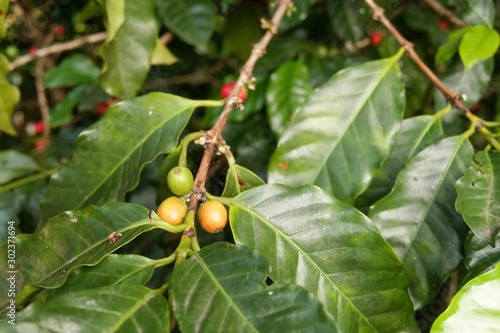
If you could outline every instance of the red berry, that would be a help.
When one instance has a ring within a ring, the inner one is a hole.
[[[370,44],[374,46],[378,46],[382,41],[383,39],[383,35],[379,32],[373,32],[370,36]]]
[[[440,20],[438,23],[440,29],[444,31],[447,31],[448,29],[448,23],[444,20]]]
[[[28,53],[32,55],[35,55],[37,51],[37,48],[34,46],[32,46],[28,49]]]
[[[34,145],[36,150],[42,151],[46,149],[47,145],[45,140],[43,139],[38,139],[35,143]]]
[[[43,133],[44,131],[44,125],[43,121],[37,121],[36,123],[35,121],[34,127],[35,131],[34,131],[36,135],[39,135]]]
[[[64,35],[65,33],[65,27],[63,25],[59,24],[53,27],[53,31],[55,35],[60,37]]]
[[[224,84],[221,88],[220,93],[221,98],[223,98],[224,99],[228,97],[232,91],[236,83],[235,81]],[[248,95],[246,89],[242,88],[241,89],[238,96],[242,101],[245,101],[246,100]]]
[[[110,99],[110,100],[98,104],[94,109],[92,113],[93,115],[97,116],[101,116],[106,112],[108,108],[116,102],[116,100],[114,99]]]
[[[44,125],[43,121],[38,121],[34,122],[29,122],[27,123],[25,128],[26,132],[27,135],[32,136],[39,135],[43,133],[44,131]]]

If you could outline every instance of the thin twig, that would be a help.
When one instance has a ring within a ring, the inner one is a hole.
[[[422,0],[430,7],[441,17],[447,20],[453,24],[458,27],[464,27],[468,24],[453,13],[453,12],[446,8],[437,1],[435,0]]]
[[[492,137],[490,132],[484,127],[483,121],[472,113],[468,107],[464,105],[461,101],[462,96],[453,91],[444,84],[437,76],[423,61],[413,48],[413,44],[404,37],[390,21],[386,16],[383,9],[372,0],[365,0],[365,3],[371,8],[373,19],[381,22],[396,39],[401,46],[405,49],[406,53],[432,83],[444,96],[449,103],[454,107],[460,110],[471,122],[475,123],[478,130],[488,142],[498,150],[500,150],[500,143],[496,139]]]
[[[293,6],[292,0],[281,0],[270,22],[265,22],[267,30],[259,42],[254,45],[252,52],[247,61],[241,69],[239,77],[234,86],[233,90],[227,98],[225,106],[220,116],[212,128],[207,133],[207,141],[205,145],[205,149],[194,183],[193,194],[191,198],[189,209],[195,210],[198,200],[206,193],[204,188],[210,163],[216,146],[220,143],[224,143],[222,136],[222,131],[232,110],[236,107],[238,108],[242,106],[241,100],[237,97],[240,91],[246,84],[253,84],[253,78],[252,73],[258,60],[265,54],[267,46],[277,32],[280,23],[288,8]]]
[[[41,48],[37,50],[32,54],[27,54],[19,57],[9,64],[9,69],[10,71],[22,66],[38,58],[42,58],[53,54],[57,54],[75,49],[87,44],[90,44],[102,42],[106,39],[106,32],[100,32],[95,34],[89,35],[66,42],[59,43],[55,43],[49,46]]]

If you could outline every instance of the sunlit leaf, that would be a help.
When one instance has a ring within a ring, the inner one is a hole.
[[[474,332],[500,332],[500,263],[495,269],[470,281],[462,288],[458,292],[453,298],[447,309],[435,321],[431,329],[431,333],[451,333]]]
[[[188,260],[184,262],[175,269],[171,282],[175,315],[183,332],[310,332],[337,332],[336,326],[319,301],[299,286],[276,283],[266,287],[265,280],[268,266],[264,258],[250,248],[218,242],[204,248]]]
[[[0,326],[2,332],[36,333],[55,332],[53,333],[82,332],[136,332],[140,331],[149,332],[167,332],[170,322],[168,304],[165,298],[156,290],[152,290],[143,286],[131,285],[117,285],[65,294],[45,302],[37,301],[16,314],[16,325],[11,325],[4,321]]]
[[[8,71],[9,62],[4,56],[0,54],[0,123],[0,132],[4,132],[15,137],[17,133],[12,125],[11,121],[11,117],[14,111],[14,108],[20,100],[20,92],[17,86],[12,85],[6,78]],[[0,20],[0,24],[2,23]]]
[[[421,308],[437,294],[440,286],[455,269],[462,259],[463,240],[467,232],[467,227],[462,218],[454,209],[456,194],[454,187],[456,180],[462,177],[472,158],[473,150],[466,135],[444,139],[428,147],[412,158],[398,175],[393,189],[387,196],[376,202],[368,214],[405,265],[410,283],[410,293],[416,308]]]
[[[467,29],[461,40],[459,47],[459,54],[464,64],[465,68],[469,68],[476,64],[477,62],[491,58],[496,52],[500,44],[500,36],[497,31],[494,30],[483,25],[476,25]]]
[[[144,165],[154,159],[158,154],[170,152],[177,144],[178,138],[193,110],[199,102],[161,93],[151,93],[144,96],[116,104],[108,109],[104,117],[81,133],[76,141],[72,160],[52,176],[47,193],[42,204],[42,223],[48,218],[66,210],[79,208],[92,204],[99,204],[109,201],[122,201],[126,193],[136,186],[140,172]]]
[[[269,167],[269,182],[291,185],[314,184],[319,186],[342,201],[350,203],[366,189],[383,161],[390,152],[393,137],[397,131],[402,119],[405,105],[404,90],[397,63],[401,53],[394,57],[353,66],[339,72],[311,95],[294,115],[289,125],[284,131],[278,143],[278,147],[271,159]]]
[[[303,186],[295,188],[282,185],[264,185],[245,192],[230,201],[230,222],[236,242],[253,247],[267,259],[270,265],[270,277],[276,282],[293,283],[303,286],[321,300],[328,310],[335,318],[341,332],[417,332],[413,314],[413,308],[407,292],[408,286],[403,266],[377,229],[368,218],[355,209],[331,197],[315,186]]]
[[[464,217],[465,221],[476,235],[486,241],[491,245],[495,245],[495,238],[498,234],[500,229],[500,152],[494,151],[480,151],[474,155],[473,165],[467,171],[464,176],[458,180],[455,186],[458,194],[456,205],[456,209]]]
[[[157,38],[154,50],[152,54],[151,63],[153,65],[170,65],[175,63],[179,60],[170,52],[170,50],[158,39]]]

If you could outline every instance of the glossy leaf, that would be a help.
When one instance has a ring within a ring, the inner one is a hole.
[[[37,162],[30,156],[15,150],[2,150],[0,153],[0,184],[4,184],[21,177],[26,176],[41,169]]]
[[[438,65],[450,59],[458,52],[459,46],[463,36],[467,31],[466,27],[455,31],[449,34],[446,42],[439,47],[436,53],[435,57],[435,61]]]
[[[467,23],[471,24],[483,24],[487,26],[492,27],[494,21],[495,13],[494,0],[465,0],[468,6],[468,11],[464,14],[464,18]]]
[[[149,71],[151,58],[155,48],[159,25],[156,19],[154,0],[149,0],[137,1],[125,0],[125,19],[116,32],[114,36],[110,41],[108,36],[108,39],[102,47],[102,54],[104,61],[103,70],[99,78],[100,83],[108,94],[123,99],[132,98],[140,88]],[[113,7],[108,7],[114,1],[105,1],[108,18]]]
[[[467,68],[471,67],[477,63],[477,62],[491,58],[496,52],[500,44],[500,35],[493,29],[480,24],[467,29],[459,45],[459,54],[466,69]]]
[[[455,186],[458,194],[456,205],[456,210],[464,217],[465,221],[476,235],[493,246],[495,243],[495,238],[498,234],[500,230],[500,153],[496,151],[480,151],[474,155],[473,165],[467,171],[463,177],[458,180]]]
[[[0,132],[4,132],[9,135],[16,136],[17,134],[11,122],[11,117],[14,111],[14,108],[20,100],[20,92],[17,86],[12,85],[6,78],[8,71],[9,62],[4,56],[0,54],[0,91],[2,92],[0,95]]]
[[[275,133],[278,138],[288,124],[294,113],[303,103],[307,96],[311,93],[312,89],[308,82],[309,78],[308,69],[304,62],[298,60],[288,62],[279,67],[271,76],[269,84],[266,93],[266,108],[267,116],[270,126]]]
[[[276,283],[266,287],[265,280],[268,266],[264,258],[250,248],[227,243],[217,242],[206,247],[176,268],[171,281],[174,311],[180,327],[183,332],[322,332],[337,332],[335,325],[319,301],[299,286]]]
[[[35,333],[58,332],[62,333],[73,332],[135,332],[139,331],[150,332],[167,332],[170,325],[168,305],[166,299],[156,290],[152,290],[143,286],[131,285],[119,285],[65,294],[45,302],[37,301],[16,314],[16,326],[3,322],[0,328],[3,332]]]
[[[158,9],[158,14],[162,20],[163,24],[171,30],[177,36],[185,42],[204,52],[207,52],[208,43],[216,26],[216,17],[213,5],[210,0],[172,0],[166,1],[160,0],[156,0],[156,5]]]
[[[462,177],[472,158],[473,149],[465,135],[444,139],[428,147],[412,158],[398,176],[393,189],[388,195],[377,202],[367,215],[379,228],[382,234],[392,247],[405,265],[410,283],[410,294],[417,309],[421,308],[437,294],[440,286],[455,269],[462,259],[462,247],[467,228],[461,217],[454,209],[456,194],[454,187],[456,180]]]
[[[466,97],[464,101],[465,104],[470,107],[479,101],[490,81],[493,69],[493,62],[492,59],[490,59],[477,63],[472,67],[465,69],[459,60],[450,66],[441,79],[445,85],[454,91],[459,92],[464,92]],[[440,92],[435,89],[434,92],[435,108],[444,108],[447,104],[447,102]]]
[[[178,138],[193,110],[199,102],[161,93],[151,93],[144,96],[116,104],[108,109],[104,117],[81,133],[76,140],[72,160],[52,176],[46,196],[42,204],[42,221],[63,211],[80,208],[92,204],[99,204],[109,201],[122,201],[126,193],[136,186],[140,172],[144,165],[154,159],[158,154],[170,152],[177,144]]]
[[[411,158],[426,147],[438,141],[443,138],[443,132],[439,115],[433,116],[424,115],[406,119],[402,122],[401,127],[394,139],[394,145],[389,155],[382,165],[379,172],[370,185],[370,186],[356,201],[356,207],[368,207],[389,193],[393,186],[398,174],[408,161]],[[364,212],[369,209],[363,209]]]
[[[404,89],[397,64],[400,54],[384,60],[373,61],[350,67],[337,73],[326,83],[314,92],[294,116],[278,142],[278,147],[271,159],[269,169],[269,182],[291,185],[312,184],[318,185],[344,202],[351,202],[366,189],[377,170],[390,151],[393,137],[398,130],[405,106]]]
[[[494,268],[497,263],[500,262],[500,233],[496,235],[495,243],[493,246],[478,237],[471,232],[468,236],[465,243],[465,253],[464,264],[468,271],[467,275],[464,279],[464,281],[468,281]]]
[[[67,86],[72,86],[82,84],[92,83],[96,81],[99,75],[99,68],[89,57],[79,54],[75,54],[64,59],[58,66],[47,71],[44,75],[44,80],[47,88],[55,88]]]
[[[62,294],[107,286],[112,286],[122,284],[127,284],[144,285],[152,276],[156,261],[140,255],[126,255],[110,254],[95,266],[85,266],[70,274],[64,284],[60,287],[51,291],[47,298],[50,299]]]
[[[294,188],[283,185],[265,185],[245,192],[230,201],[230,222],[236,242],[252,247],[265,256],[271,266],[269,275],[274,281],[286,283],[295,283],[302,286],[319,298],[326,308],[335,317],[340,332],[413,332],[417,330],[413,315],[413,308],[407,293],[408,284],[406,280],[403,266],[390,247],[370,220],[354,208],[333,198],[315,186],[303,186]]]
[[[7,243],[3,244],[0,253],[0,265],[2,277],[8,277],[9,271],[16,270],[17,305],[21,305],[24,300],[39,288],[56,288],[62,285],[69,273],[84,265],[94,265],[107,255],[130,241],[140,234],[158,227],[152,222],[165,223],[158,219],[152,221],[149,217],[149,211],[144,207],[127,203],[109,203],[100,207],[91,206],[79,211],[68,211],[49,220],[46,225],[37,232],[31,235],[23,234],[16,236],[16,267],[7,267]],[[6,280],[2,278],[0,282],[0,291],[6,294],[9,287]],[[114,233],[122,234],[113,242],[108,239]],[[2,300],[1,306],[3,311],[6,300]]]
[[[224,190],[222,196],[225,197],[232,197],[236,196],[241,193],[252,188],[266,184],[263,180],[250,170],[236,164],[230,167],[227,173]]]
[[[474,332],[500,332],[500,263],[495,269],[468,282],[453,298],[447,309],[435,321],[431,329],[431,333],[451,333]]]
[[[329,18],[335,30],[335,32],[340,38],[344,40],[358,41],[367,37],[366,26],[369,20],[371,19],[370,12],[362,0],[328,0],[327,2]]]

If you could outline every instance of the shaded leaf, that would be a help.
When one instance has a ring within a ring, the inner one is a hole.
[[[177,144],[178,138],[193,110],[200,102],[162,93],[151,93],[147,95],[113,105],[100,120],[80,134],[75,143],[72,160],[51,177],[47,193],[42,204],[41,221],[68,209],[76,209],[92,204],[99,204],[109,201],[118,201],[123,200],[125,193],[135,187],[138,181],[140,170],[157,155],[171,151]]]
[[[56,88],[66,86],[73,86],[75,85],[92,83],[96,81],[99,75],[99,68],[91,59],[84,55],[79,54],[75,54],[65,58],[59,65],[45,72],[44,77],[44,81],[48,89],[49,88]]]
[[[280,23],[279,28],[279,33],[286,31],[295,26],[306,19],[308,15],[310,8],[317,0],[293,0],[294,10],[289,13],[284,15]],[[269,6],[270,10],[270,17],[272,17],[275,11],[277,6]]]
[[[494,22],[495,13],[494,0],[465,0],[469,8],[463,16],[465,21],[470,24],[483,24],[490,27],[492,26]]]
[[[50,112],[50,127],[55,128],[61,126],[70,122],[73,116],[73,111],[79,103],[84,95],[87,93],[90,86],[86,85],[79,85],[73,89],[67,94],[65,99],[56,105]]]
[[[500,262],[500,234],[497,234],[494,246],[492,246],[475,235],[471,232],[467,238],[465,244],[465,254],[464,263],[468,271],[468,273],[464,280],[467,281],[480,275],[494,268],[497,263]]]
[[[293,188],[282,185],[265,185],[245,192],[228,202],[230,206],[230,222],[236,242],[253,247],[267,259],[270,265],[270,276],[274,281],[301,285],[318,297],[335,318],[340,332],[417,332],[412,305],[407,293],[408,286],[402,265],[388,244],[368,218],[355,209],[331,197],[315,186],[304,186]]]
[[[458,180],[455,186],[458,195],[456,203],[456,210],[463,216],[465,221],[476,235],[493,246],[495,243],[495,238],[498,234],[500,229],[500,152],[494,151],[480,151],[474,155],[473,165],[466,172],[464,176]]]
[[[465,68],[469,68],[476,64],[477,62],[491,58],[496,52],[500,44],[500,35],[493,29],[480,24],[467,29],[459,45],[459,53]]]
[[[366,37],[367,34],[365,30],[366,25],[371,18],[370,12],[362,0],[329,0],[327,2],[329,18],[334,28],[335,33],[342,39],[345,40],[358,41]]]
[[[17,134],[11,122],[11,117],[14,111],[14,108],[20,100],[20,92],[18,87],[13,85],[8,81],[6,76],[8,72],[8,68],[9,64],[8,60],[4,56],[0,54],[0,91],[2,92],[0,95],[0,132],[4,132],[9,135],[16,136]],[[0,26],[2,23],[0,20]]]
[[[18,221],[18,217],[17,215],[20,209],[17,198],[14,193],[10,192],[0,192],[0,243],[5,242],[10,234],[8,233],[9,225],[14,225],[16,232],[14,233],[18,235],[19,231],[18,227],[15,221]]]
[[[135,332],[139,331],[150,332],[167,332],[170,325],[167,300],[156,290],[152,290],[143,286],[131,285],[117,285],[66,294],[46,302],[37,301],[18,313],[15,326],[3,322],[0,328],[4,328],[3,332],[37,333],[48,332],[58,332],[62,333],[73,332]]]
[[[225,197],[232,197],[236,196],[241,193],[252,188],[266,184],[263,180],[250,170],[243,167],[239,165],[235,164],[230,167],[227,173],[224,190],[222,196]]]
[[[152,220],[148,217],[149,212],[146,208],[134,204],[124,203],[108,203],[100,207],[91,206],[79,211],[68,211],[49,220],[46,225],[37,232],[31,235],[22,234],[16,236],[16,267],[7,267],[7,243],[3,244],[0,253],[0,265],[2,277],[8,277],[8,271],[16,270],[17,306],[21,305],[30,296],[40,288],[56,288],[62,285],[69,273],[84,265],[95,265],[106,255],[134,239],[137,235],[157,227],[154,221],[162,225],[163,221],[158,219]],[[0,291],[6,295],[9,287],[6,280],[2,278],[0,282]],[[109,240],[112,233],[122,234],[114,242]],[[2,300],[1,306],[3,311],[8,300]]]
[[[69,275],[65,283],[60,287],[51,291],[47,298],[50,299],[62,294],[107,286],[112,286],[122,284],[127,284],[144,285],[152,276],[156,261],[139,255],[126,255],[110,254],[95,266],[82,267]]]
[[[408,160],[426,147],[437,142],[443,138],[443,132],[439,115],[433,116],[424,115],[406,119],[402,122],[401,127],[394,139],[394,145],[389,155],[382,165],[379,172],[370,185],[370,186],[356,201],[356,207],[364,207],[363,211],[367,211],[369,206],[389,193],[393,186],[399,171],[404,167]]]
[[[41,169],[37,162],[30,156],[15,150],[4,150],[0,152],[0,184],[4,184],[21,177],[26,176]]]
[[[271,159],[269,167],[269,182],[291,185],[312,184],[318,185],[344,202],[351,202],[367,188],[376,171],[389,152],[392,144],[392,139],[399,127],[405,108],[404,89],[396,62],[402,54],[387,59],[369,62],[344,69],[336,74],[326,83],[314,92],[294,116],[278,142],[278,147]],[[284,163],[286,168],[279,167]]]
[[[221,242],[217,242],[206,247],[176,268],[171,279],[174,311],[182,331],[187,332],[307,332],[337,332],[335,325],[319,301],[299,286],[275,283],[266,287],[265,280],[268,266],[264,258],[250,248]]]
[[[303,103],[307,96],[311,93],[312,89],[308,82],[309,78],[308,69],[304,62],[298,60],[296,61],[289,61],[281,66],[271,75],[269,84],[266,93],[266,111],[270,127],[278,137],[287,126],[293,114]]]
[[[462,259],[462,248],[467,229],[460,215],[454,209],[456,194],[454,187],[455,181],[463,175],[473,155],[473,149],[466,135],[450,137],[426,148],[413,158],[398,175],[393,190],[375,204],[368,214],[405,265],[410,283],[410,292],[416,309],[421,308],[437,294],[440,286],[455,269]]]
[[[103,69],[99,79],[100,83],[108,94],[123,99],[132,98],[140,88],[149,71],[150,63],[155,46],[159,27],[156,17],[154,0],[132,1],[129,0],[125,2],[125,19],[118,29],[112,39],[108,38],[106,42],[102,47],[102,54],[104,62]],[[114,1],[104,1],[107,15],[109,16],[114,7],[110,7]]]
[[[435,61],[438,65],[450,59],[458,52],[459,46],[463,36],[466,32],[468,28],[463,28],[455,31],[449,34],[447,40],[444,44],[440,45],[436,53],[435,57]]]
[[[441,332],[445,333],[480,332],[498,332],[500,327],[500,263],[495,269],[472,280],[465,285],[453,298],[447,309],[435,321],[431,329],[431,333],[437,333]]]
[[[159,15],[164,25],[172,31],[181,39],[185,42],[204,52],[207,52],[208,43],[216,26],[216,14],[211,0],[171,0],[167,1],[159,0],[155,0]]]

